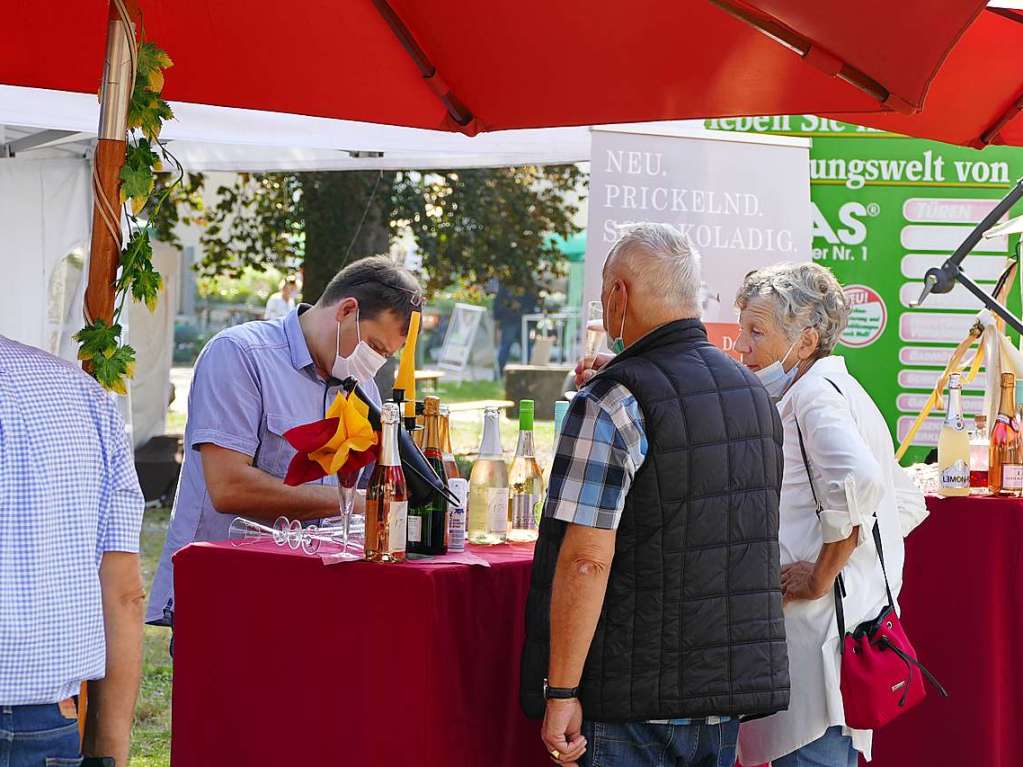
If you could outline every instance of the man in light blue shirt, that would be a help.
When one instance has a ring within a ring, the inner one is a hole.
[[[114,757],[118,766],[127,764],[130,734],[141,671],[143,589],[139,564],[139,535],[144,504],[123,422],[110,395],[80,369],[46,353],[0,336],[0,765],[75,763],[81,755]],[[83,680],[90,680],[88,713],[84,738],[80,742],[75,697]]]
[[[373,378],[380,366],[404,344],[412,311],[422,305],[422,293],[414,276],[385,257],[371,257],[349,264],[331,281],[315,306],[302,305],[279,320],[248,323],[227,329],[213,338],[197,359],[188,404],[184,460],[169,531],[151,592],[146,621],[158,625],[173,625],[173,554],[192,541],[225,540],[233,517],[242,516],[270,523],[281,514],[299,520],[319,519],[339,513],[335,477],[298,487],[285,486],[282,481],[295,451],[282,436],[291,428],[323,418],[344,378],[355,377],[365,393],[379,405],[380,396]]]

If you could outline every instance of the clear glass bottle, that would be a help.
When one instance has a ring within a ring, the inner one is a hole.
[[[964,496],[970,493],[970,438],[966,429],[962,409],[960,374],[952,373],[949,378],[946,417],[939,436],[938,444],[939,494],[945,496]]]
[[[519,406],[520,429],[516,451],[509,474],[510,496],[508,511],[508,540],[514,542],[530,542],[537,540],[539,513],[544,497],[544,482],[542,470],[535,456],[534,433],[534,400],[521,400]]]
[[[408,516],[408,553],[434,555],[441,555],[447,552],[447,499],[438,493],[434,493],[428,503],[412,508]],[[443,483],[448,483],[444,465],[441,436],[440,400],[434,396],[427,396],[424,401],[423,451],[428,463]]]
[[[406,561],[407,511],[407,491],[398,448],[398,431],[401,426],[398,406],[392,402],[383,405],[381,413],[382,431],[380,458],[377,463],[367,489],[365,533],[365,558],[371,561],[392,563]]]
[[[970,444],[970,485],[973,493],[983,494],[988,492],[988,475],[990,442],[988,438],[987,425],[987,416],[978,414],[975,418],[975,428]]]
[[[1023,491],[1023,443],[1020,436],[1019,423],[1016,418],[1015,387],[1015,377],[1013,373],[1002,373],[999,414],[991,431],[989,461],[989,487],[992,493],[1002,495],[1020,495]]]
[[[487,545],[505,543],[507,536],[507,517],[509,497],[508,471],[502,451],[498,408],[488,406],[484,412],[484,424],[479,456],[472,469],[470,476],[468,534],[470,543]]]

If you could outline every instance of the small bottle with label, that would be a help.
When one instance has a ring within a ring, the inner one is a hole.
[[[987,432],[987,418],[983,415],[976,415],[975,420],[975,429],[970,444],[970,481],[971,491],[976,494],[986,494],[988,490],[989,449],[990,445]]]
[[[460,552],[465,551],[467,509],[469,486],[468,481],[459,477],[455,477],[448,480],[448,487],[454,497],[458,500],[458,504],[448,504],[448,552]]]
[[[948,386],[948,399],[946,417],[938,440],[938,461],[940,481],[939,495],[947,496],[964,496],[970,493],[970,438],[965,426],[962,410],[960,375],[955,373],[950,376]]]
[[[509,478],[501,444],[498,408],[488,406],[484,412],[484,426],[479,456],[471,471],[469,483],[468,536],[471,543],[488,545],[504,543],[507,537],[507,525],[509,494]]]

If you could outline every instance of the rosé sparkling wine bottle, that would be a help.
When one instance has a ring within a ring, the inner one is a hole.
[[[367,489],[365,535],[365,558],[370,561],[392,563],[405,562],[406,553],[408,496],[398,448],[398,433],[400,422],[398,406],[392,402],[383,405],[381,413],[382,429],[381,454]]]
[[[1023,444],[1021,440],[1019,423],[1015,415],[1015,377],[1013,373],[1001,373],[1001,395],[999,412],[992,430],[990,440],[989,487],[992,493],[1000,495],[1020,495],[1023,491]]]

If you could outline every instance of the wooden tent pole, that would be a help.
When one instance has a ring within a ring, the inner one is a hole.
[[[121,247],[120,173],[125,161],[128,108],[133,88],[137,57],[134,19],[138,18],[137,0],[110,0],[110,5],[105,65],[100,93],[101,108],[97,144],[94,157],[93,183],[94,205],[88,281],[85,297],[85,321],[103,320],[109,324],[113,320],[115,285]]]

